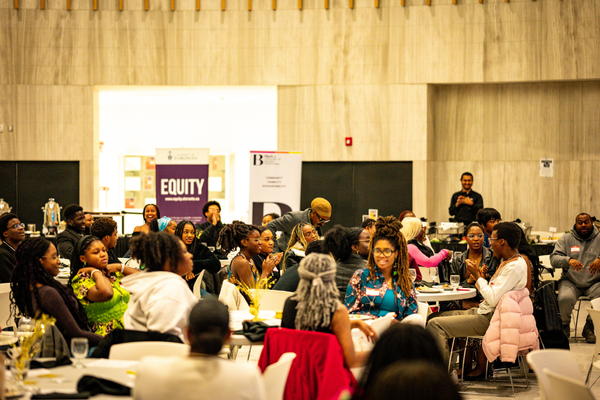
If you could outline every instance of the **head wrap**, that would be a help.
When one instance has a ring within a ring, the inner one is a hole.
[[[157,220],[158,223],[159,231],[162,231],[161,232],[165,230],[171,220],[169,217],[163,217]]]

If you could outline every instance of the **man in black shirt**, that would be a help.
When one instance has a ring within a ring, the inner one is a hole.
[[[8,213],[4,213],[0,218],[0,283],[9,283],[13,272],[16,265],[15,252],[17,246],[25,237],[24,225],[19,220],[17,214]]]
[[[473,175],[468,172],[464,172],[461,177],[462,190],[453,194],[449,210],[450,215],[454,217],[454,222],[463,222],[465,226],[476,220],[476,216],[478,211],[483,208],[483,199],[481,195],[471,189],[473,182]]]
[[[63,218],[67,223],[66,230],[57,235],[57,246],[60,257],[70,259],[74,248],[80,238],[84,235],[85,227],[85,215],[81,206],[74,204],[69,204],[63,211]]]

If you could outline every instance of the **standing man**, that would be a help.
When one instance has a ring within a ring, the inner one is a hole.
[[[69,204],[63,211],[63,219],[67,221],[67,225],[66,230],[57,235],[57,246],[60,257],[70,259],[74,248],[80,238],[84,235],[85,227],[85,216],[82,207],[76,204]]]
[[[267,224],[267,228],[274,234],[277,232],[282,232],[276,244],[280,251],[284,251],[287,247],[293,227],[302,222],[312,224],[317,230],[319,237],[322,237],[321,227],[330,221],[332,208],[330,203],[326,199],[318,197],[312,200],[311,207],[303,211],[291,211]]]
[[[473,175],[469,172],[464,172],[461,177],[462,190],[453,194],[449,210],[450,215],[454,217],[454,222],[463,222],[465,226],[476,220],[476,216],[478,211],[483,208],[483,198],[479,193],[472,191]]]
[[[600,297],[600,239],[599,231],[592,223],[590,214],[582,213],[576,216],[575,224],[571,231],[558,239],[553,252],[550,256],[551,265],[555,268],[562,268],[562,276],[559,282],[558,304],[563,325],[563,330],[568,339],[570,333],[570,326],[571,314],[578,297],[584,295],[594,299]],[[594,327],[591,319],[588,315],[582,334],[588,343],[596,343],[596,338],[594,332]]]
[[[13,270],[16,266],[15,251],[17,246],[25,237],[24,224],[20,222],[17,215],[12,213],[4,213],[0,218],[0,237],[2,241],[0,248],[0,283],[6,283],[10,282]]]

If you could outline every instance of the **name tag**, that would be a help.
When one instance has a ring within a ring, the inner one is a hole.
[[[571,253],[575,252],[579,252],[580,251],[580,247],[578,246],[571,246]]]
[[[378,289],[368,288],[366,290],[366,295],[369,296],[379,296],[379,291]]]

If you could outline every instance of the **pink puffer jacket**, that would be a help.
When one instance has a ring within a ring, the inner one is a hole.
[[[494,360],[499,356],[502,362],[515,362],[519,352],[532,349],[539,349],[538,334],[535,320],[533,316],[533,305],[529,297],[529,292],[525,287],[524,289],[507,292],[500,300],[491,320],[490,325],[483,339],[483,349],[487,358],[490,362]]]

